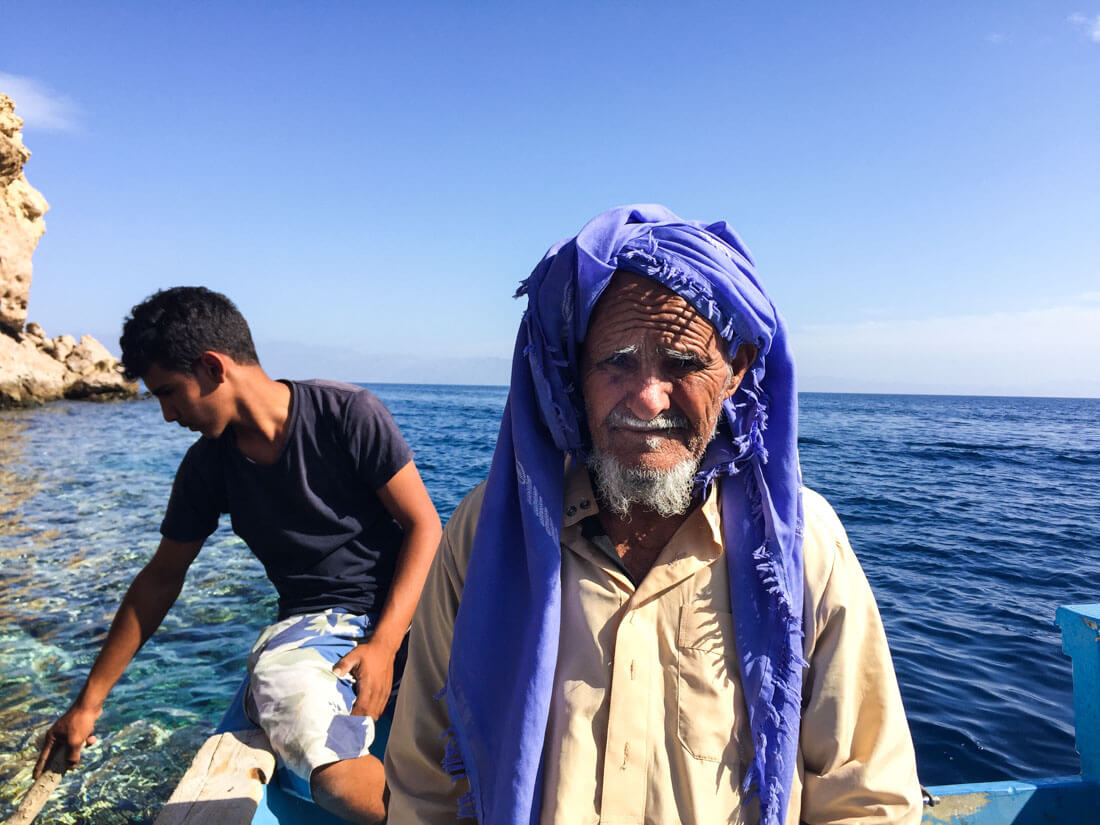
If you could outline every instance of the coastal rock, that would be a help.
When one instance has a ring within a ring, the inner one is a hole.
[[[38,323],[25,324],[32,269],[31,258],[38,241],[45,229],[43,215],[49,207],[42,195],[28,185],[22,170],[30,155],[21,138],[22,120],[15,115],[12,99],[0,93],[0,408],[32,404],[64,398],[113,399],[137,395],[138,385],[124,379],[118,361],[92,336],[83,335],[78,343],[71,334],[50,338]]]
[[[64,359],[65,366],[75,374],[86,377],[109,368],[115,360],[103,345],[89,335],[83,335],[79,344],[72,347]],[[58,360],[62,360],[60,355],[54,355]],[[55,345],[61,342],[58,338]]]
[[[22,120],[15,115],[13,102],[8,96],[0,94],[0,332],[16,335],[20,332],[26,319],[32,269],[31,258],[39,239],[45,230],[44,214],[49,207],[43,196],[29,185],[23,173],[23,168],[30,155],[21,138]]]
[[[20,341],[0,333],[0,408],[25,405],[64,397],[64,383],[65,366],[37,348],[32,340],[24,338]]]
[[[93,337],[85,334],[77,344],[72,336],[64,335],[52,339],[45,335],[37,324],[30,324],[27,331],[16,339],[0,333],[0,408],[29,405],[63,398],[74,399],[110,400],[132,397],[138,393],[138,385],[123,378],[119,362]]]

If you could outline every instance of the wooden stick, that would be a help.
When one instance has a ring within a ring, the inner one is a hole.
[[[17,811],[2,825],[29,825],[36,817],[60,782],[64,774],[68,770],[67,757],[67,747],[60,743],[54,749],[49,762],[46,768],[25,795]]]

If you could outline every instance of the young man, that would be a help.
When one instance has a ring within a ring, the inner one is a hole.
[[[36,773],[40,773],[54,745],[68,745],[72,764],[79,762],[82,745],[94,743],[93,729],[107,695],[142,644],[151,636],[179,594],[187,570],[224,512],[231,514],[233,528],[263,564],[280,597],[278,621],[264,630],[250,655],[247,712],[267,733],[281,764],[295,776],[299,792],[308,788],[317,804],[353,822],[376,822],[384,819],[382,763],[368,751],[393,688],[395,656],[405,636],[440,536],[440,521],[397,426],[379,399],[361,388],[327,381],[274,381],[261,369],[245,318],[225,296],[200,287],[179,287],[159,292],[132,309],[120,341],[126,376],[141,379],[160,403],[164,418],[201,434],[178,469],[156,553],[130,586],[86,682],[72,706],[48,731]]]

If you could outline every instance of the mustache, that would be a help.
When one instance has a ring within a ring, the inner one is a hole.
[[[622,427],[639,430],[650,430],[655,431],[677,429],[688,429],[689,423],[686,417],[673,413],[661,413],[649,420],[642,420],[629,413],[617,410],[611,412],[606,419],[606,424],[612,427]]]

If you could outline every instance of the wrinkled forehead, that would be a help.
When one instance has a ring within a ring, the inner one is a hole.
[[[657,336],[669,342],[676,341],[703,347],[717,345],[724,355],[728,351],[713,325],[705,318],[684,298],[653,279],[626,270],[617,270],[594,306],[584,337],[583,348],[587,350],[595,346],[613,346],[617,340],[627,344],[632,337],[644,335]]]

